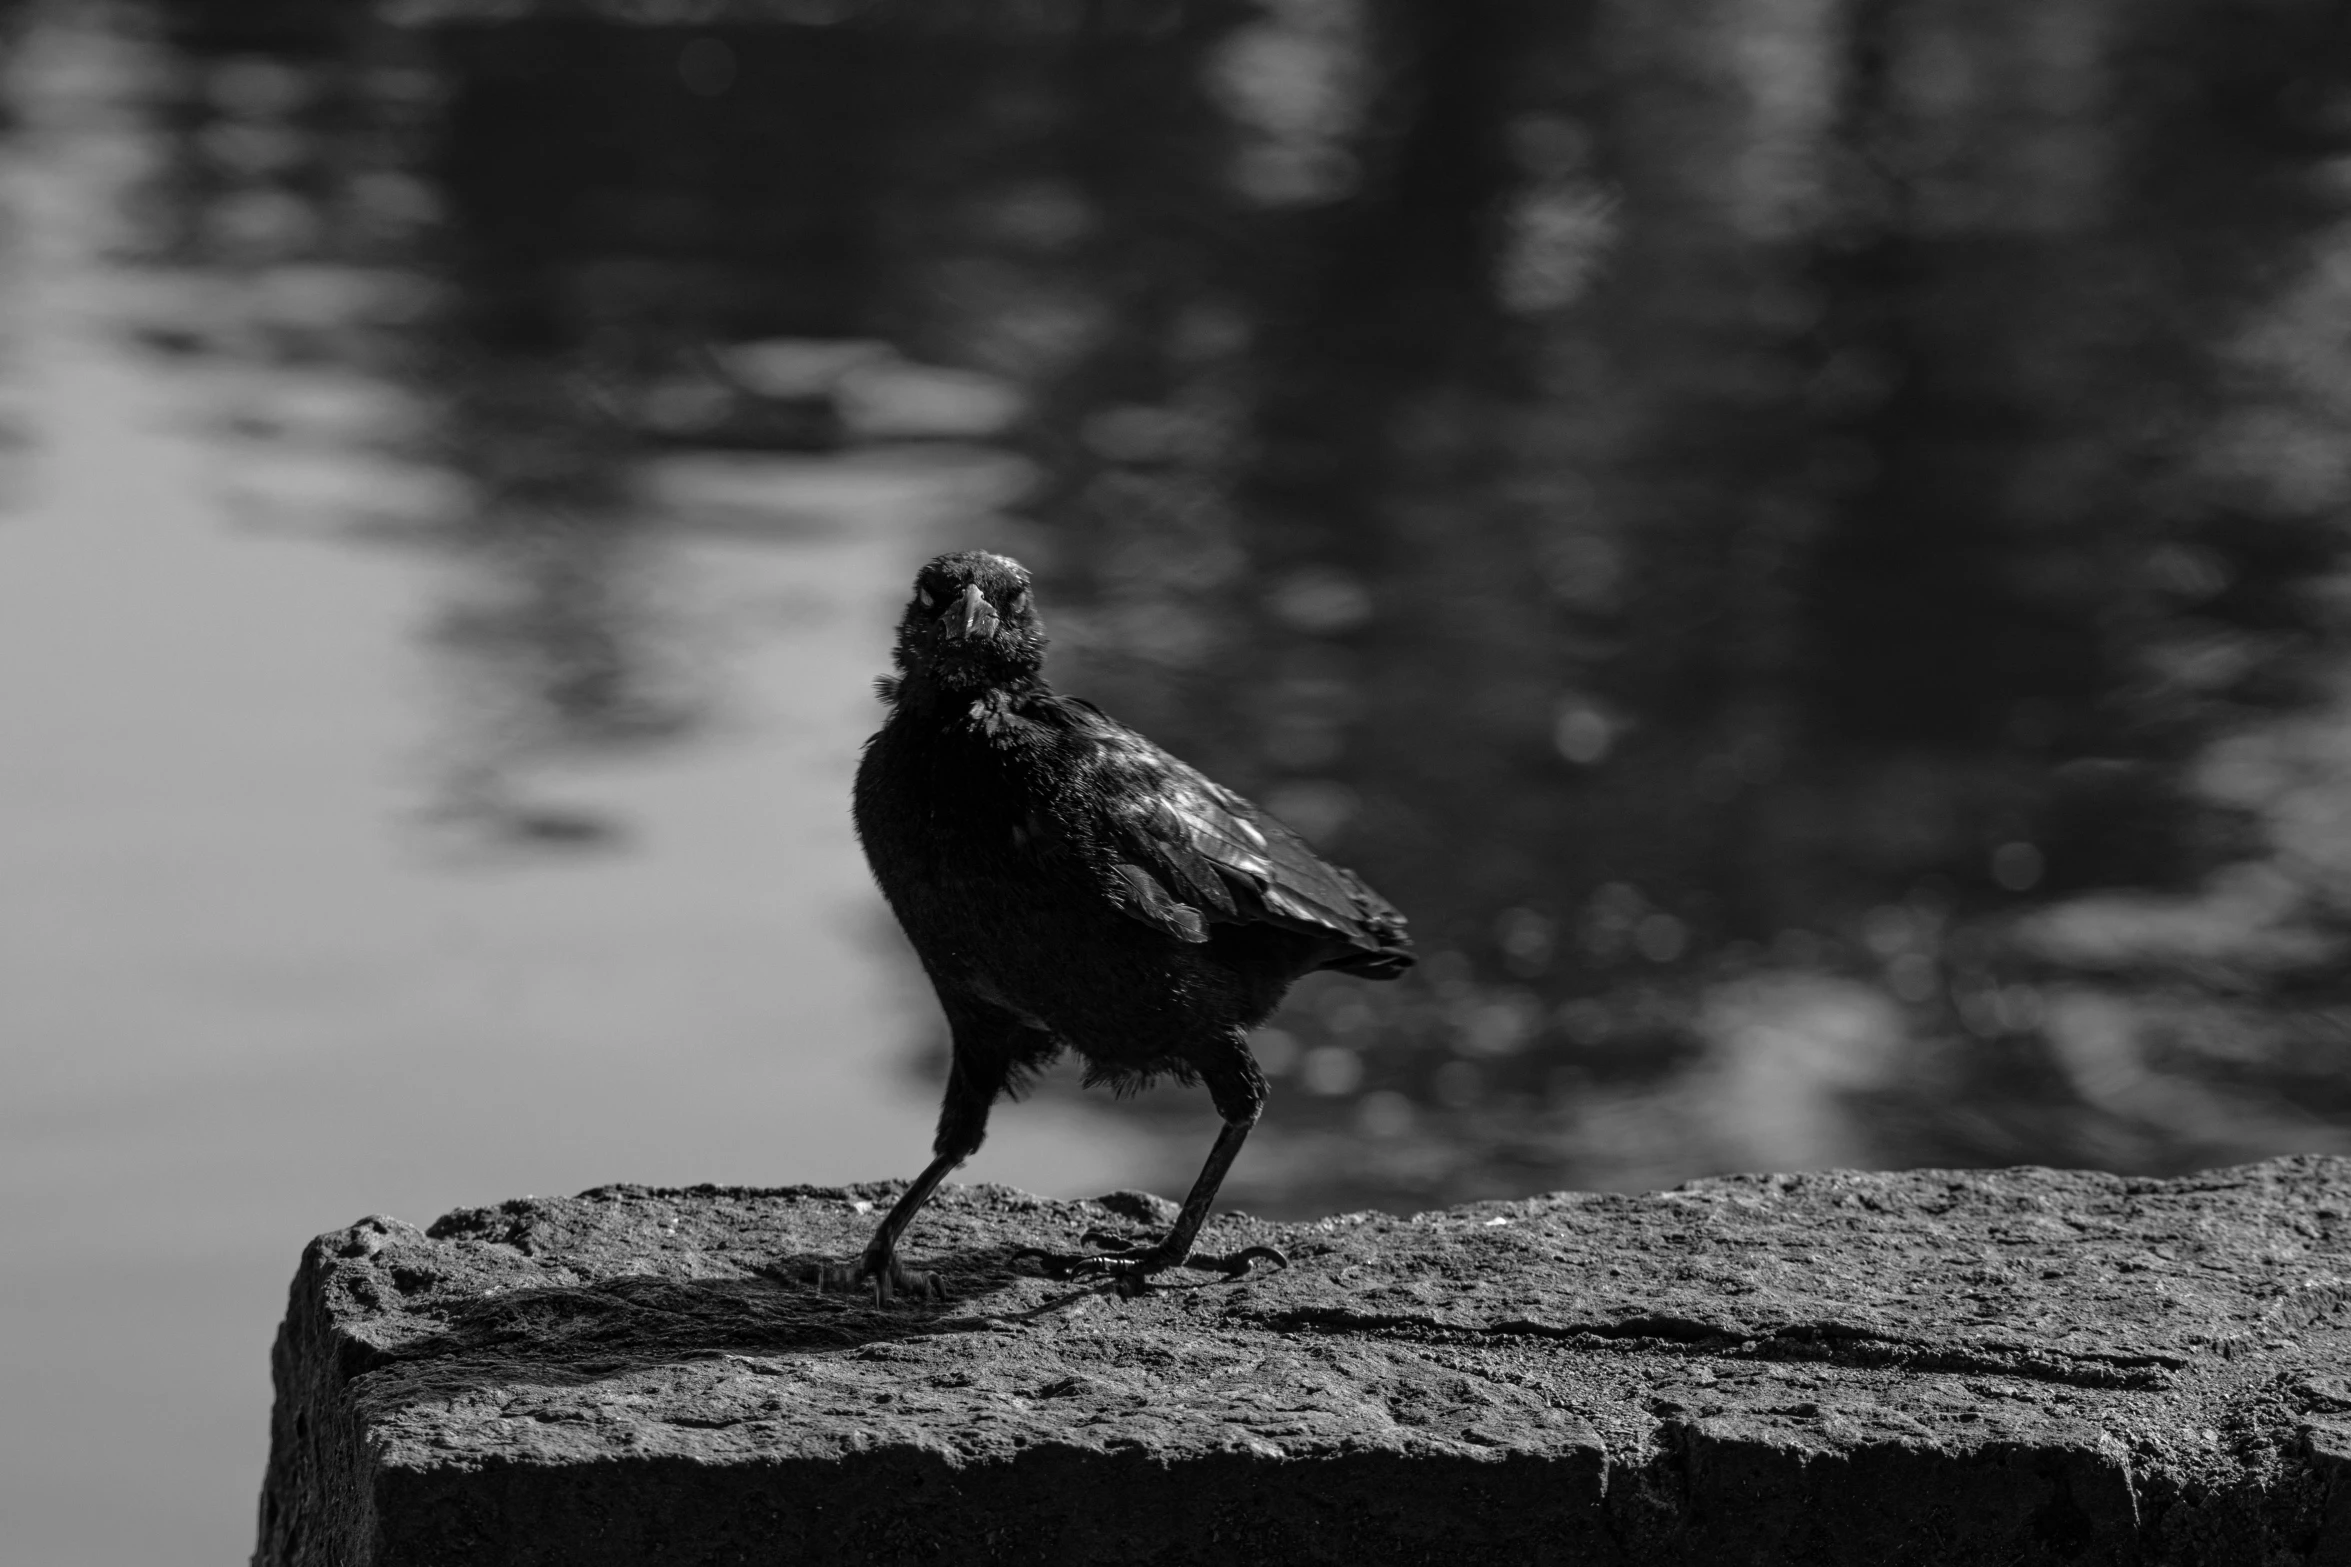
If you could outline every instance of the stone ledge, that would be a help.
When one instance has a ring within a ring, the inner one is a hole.
[[[1085,1227],[1147,1229],[1160,1203],[1137,1193],[1067,1204],[994,1187],[949,1188],[914,1230],[909,1260],[945,1273],[951,1303],[882,1312],[796,1282],[819,1259],[852,1256],[893,1187],[596,1191],[451,1213],[426,1230],[376,1217],[311,1243],[273,1357],[278,1392],[257,1564],[1025,1562],[2346,1562],[2351,1546],[2351,1160],[2296,1157],[2169,1182],[2047,1170],[1735,1177],[1638,1197],[1571,1193],[1400,1218],[1365,1213],[1299,1226],[1220,1217],[1203,1244],[1282,1246],[1289,1272],[1122,1302],[1022,1274],[1006,1260],[1023,1244],[1069,1247]]]

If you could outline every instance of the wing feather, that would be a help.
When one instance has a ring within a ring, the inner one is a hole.
[[[1122,906],[1133,916],[1189,943],[1202,943],[1208,939],[1205,923],[1197,911],[1177,901],[1145,870],[1135,865],[1121,863],[1112,867],[1128,896],[1121,900]]]
[[[1074,737],[1090,747],[1087,786],[1118,856],[1113,900],[1130,916],[1189,942],[1206,941],[1209,923],[1265,923],[1331,939],[1342,949],[1332,963],[1379,977],[1399,972],[1412,962],[1402,916],[1351,872],[1326,862],[1284,824],[1087,704],[1063,703]]]

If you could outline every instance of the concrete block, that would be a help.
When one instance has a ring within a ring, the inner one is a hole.
[[[1031,1276],[1012,1260],[1022,1245],[1071,1248],[1086,1227],[1149,1232],[1164,1206],[1141,1193],[1064,1203],[988,1186],[948,1189],[911,1235],[909,1261],[945,1274],[951,1301],[880,1309],[802,1283],[818,1260],[852,1256],[896,1187],[596,1191],[451,1213],[425,1229],[378,1217],[315,1240],[302,1258],[274,1358],[278,1391],[256,1562],[264,1567],[692,1563],[2351,1563],[2351,1161],[2299,1157],[2170,1181],[2040,1169],[1732,1177],[1641,1196],[1568,1193],[1401,1218],[1364,1213],[1298,1226],[1221,1216],[1205,1247],[1280,1246],[1289,1271],[1124,1300]]]

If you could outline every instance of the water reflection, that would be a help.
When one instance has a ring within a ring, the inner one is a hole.
[[[446,667],[437,821],[483,843],[573,852],[622,842],[628,823],[533,791],[550,759],[656,752],[722,720],[731,634],[679,587],[679,535],[782,536],[793,462],[911,442],[989,442],[1033,477],[1014,520],[1010,480],[965,521],[1045,570],[1065,678],[1262,799],[1402,900],[1435,959],[1392,1000],[1308,986],[1266,1047],[1296,1092],[1254,1177],[1261,1202],[1400,1201],[1569,1180],[1622,1185],[1737,1164],[2032,1159],[2154,1168],[2339,1140],[2298,1108],[2339,1059],[2325,996],[2335,878],[2312,803],[2333,793],[2336,529],[2347,477],[2331,454],[2351,371],[2320,326],[2340,289],[2345,43],[2316,3],[2257,26],[2217,8],[2129,18],[2095,5],[1523,9],[1290,0],[1258,6],[483,8],[446,0],[347,25],[179,4],[174,177],[157,188],[168,252],[239,272],[253,321],[202,329],[400,392],[239,415],[278,455],[340,418],[344,475],[365,448],[435,477],[367,485],[380,529],[431,532],[450,588],[429,637]],[[2190,994],[2254,1054],[2225,1071],[2166,1022]],[[2220,960],[2179,934],[2210,926],[2263,955]]]

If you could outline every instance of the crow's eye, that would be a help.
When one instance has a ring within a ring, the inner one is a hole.
[[[1027,588],[1021,588],[1008,602],[1008,609],[1013,613],[1024,613],[1030,608],[1030,594]]]
[[[925,608],[935,607],[937,601],[929,588],[918,586],[918,599]]]

